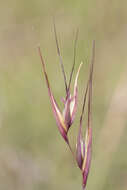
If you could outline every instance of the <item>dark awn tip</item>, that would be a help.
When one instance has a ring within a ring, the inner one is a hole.
[[[45,67],[45,63],[43,59],[41,51],[40,46],[38,46],[38,50],[41,61],[44,74],[47,86],[49,91],[50,91],[50,87],[48,78]]]
[[[93,74],[93,70],[95,55],[95,41],[93,41],[92,54],[92,56],[90,68],[89,77],[85,91],[85,93],[83,103],[82,110],[80,118],[80,127],[82,127],[82,122],[85,106],[86,100],[88,91],[89,91],[88,104],[88,124],[89,126],[91,111],[92,97],[92,86]]]
[[[54,29],[55,39],[56,43],[57,51],[58,54],[61,67],[64,79],[65,87],[66,91],[66,95],[68,93],[67,82],[66,76],[63,63],[62,58],[60,51],[58,40],[57,35],[55,22],[53,20]]]
[[[93,42],[92,53],[91,66],[90,70],[89,85],[89,91],[88,106],[88,128],[91,124],[92,116],[91,110],[92,102],[92,95],[93,81],[93,71],[95,59],[95,39]]]
[[[74,43],[74,55],[72,68],[69,81],[68,88],[68,92],[70,89],[70,87],[71,83],[74,70],[76,59],[76,50],[78,37],[79,30],[77,29]]]

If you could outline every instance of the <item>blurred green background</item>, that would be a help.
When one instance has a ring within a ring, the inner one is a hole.
[[[127,36],[127,1],[113,0],[69,0],[71,1],[63,0],[34,0],[28,1],[22,0],[1,0],[0,3],[0,190],[50,190],[81,189],[81,174],[74,162],[68,148],[59,134],[52,112],[45,82],[37,49],[40,44],[46,64],[48,74],[54,94],[58,102],[62,108],[61,98],[64,94],[64,85],[56,49],[53,28],[52,16],[55,16],[57,31],[66,72],[68,77],[70,72],[73,61],[73,52],[75,33],[77,28],[79,28],[79,34],[77,48],[76,67],[74,75],[81,61],[84,62],[79,78],[79,101],[78,112],[75,122],[70,130],[73,147],[74,149],[76,139],[84,89],[88,74],[88,69],[91,57],[92,40],[96,39],[96,57],[94,75],[93,116],[93,152],[92,163],[86,190],[127,190],[127,140],[126,136],[127,132]],[[84,122],[84,131],[85,129],[85,120]]]

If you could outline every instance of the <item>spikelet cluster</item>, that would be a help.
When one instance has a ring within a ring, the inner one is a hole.
[[[40,46],[38,49],[42,65],[42,69],[44,74],[45,79],[48,90],[48,94],[50,99],[52,109],[56,122],[59,131],[62,137],[69,147],[69,148],[73,154],[74,158],[75,159],[78,166],[82,173],[82,183],[83,189],[85,189],[88,176],[91,162],[91,157],[92,157],[91,153],[92,149],[92,125],[91,121],[92,113],[91,107],[92,101],[92,89],[93,73],[93,69],[95,53],[95,42],[93,42],[92,55],[92,57],[89,72],[89,77],[87,82],[83,100],[82,110],[79,123],[78,130],[76,146],[76,150],[74,151],[72,150],[68,136],[68,132],[74,121],[75,116],[77,111],[78,97],[78,78],[80,70],[82,66],[82,63],[80,64],[76,75],[74,84],[73,93],[70,92],[71,82],[75,65],[76,47],[78,32],[78,30],[76,34],[74,49],[74,60],[69,80],[68,85],[67,82],[66,75],[64,70],[64,66],[63,64],[57,37],[55,24],[54,23],[55,41],[56,39],[57,50],[64,79],[66,93],[65,98],[62,99],[64,106],[63,111],[61,111],[52,92],[48,77],[44,60],[41,53]],[[83,136],[82,124],[85,107],[86,101],[87,103],[87,108],[88,110],[86,130],[85,139]],[[88,101],[85,100],[88,99]]]

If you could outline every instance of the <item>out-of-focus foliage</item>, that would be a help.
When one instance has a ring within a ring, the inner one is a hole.
[[[55,18],[56,26],[65,68],[68,76],[72,65],[73,55],[74,38],[77,27],[79,28],[79,35],[77,48],[76,69],[82,60],[84,63],[79,78],[79,101],[78,114],[71,130],[72,133],[71,138],[74,143],[76,140],[82,99],[87,77],[92,45],[92,40],[96,39],[96,60],[94,74],[93,119],[93,153],[92,164],[87,186],[87,190],[127,190],[127,151],[126,147],[127,141],[126,135],[127,117],[127,52],[127,26],[126,22],[127,14],[127,4],[126,0],[93,0],[77,0],[64,1],[52,0],[30,0],[32,1],[1,0],[0,5],[0,190],[42,190],[71,189],[76,190],[80,188],[81,184],[81,179],[80,172],[73,161],[72,156],[63,140],[58,133],[55,121],[52,112],[43,75],[41,71],[41,65],[37,49],[39,43],[46,63],[47,70],[53,91],[60,105],[63,106],[60,99],[64,92],[64,85],[59,64],[54,37],[52,19],[52,14]]]

